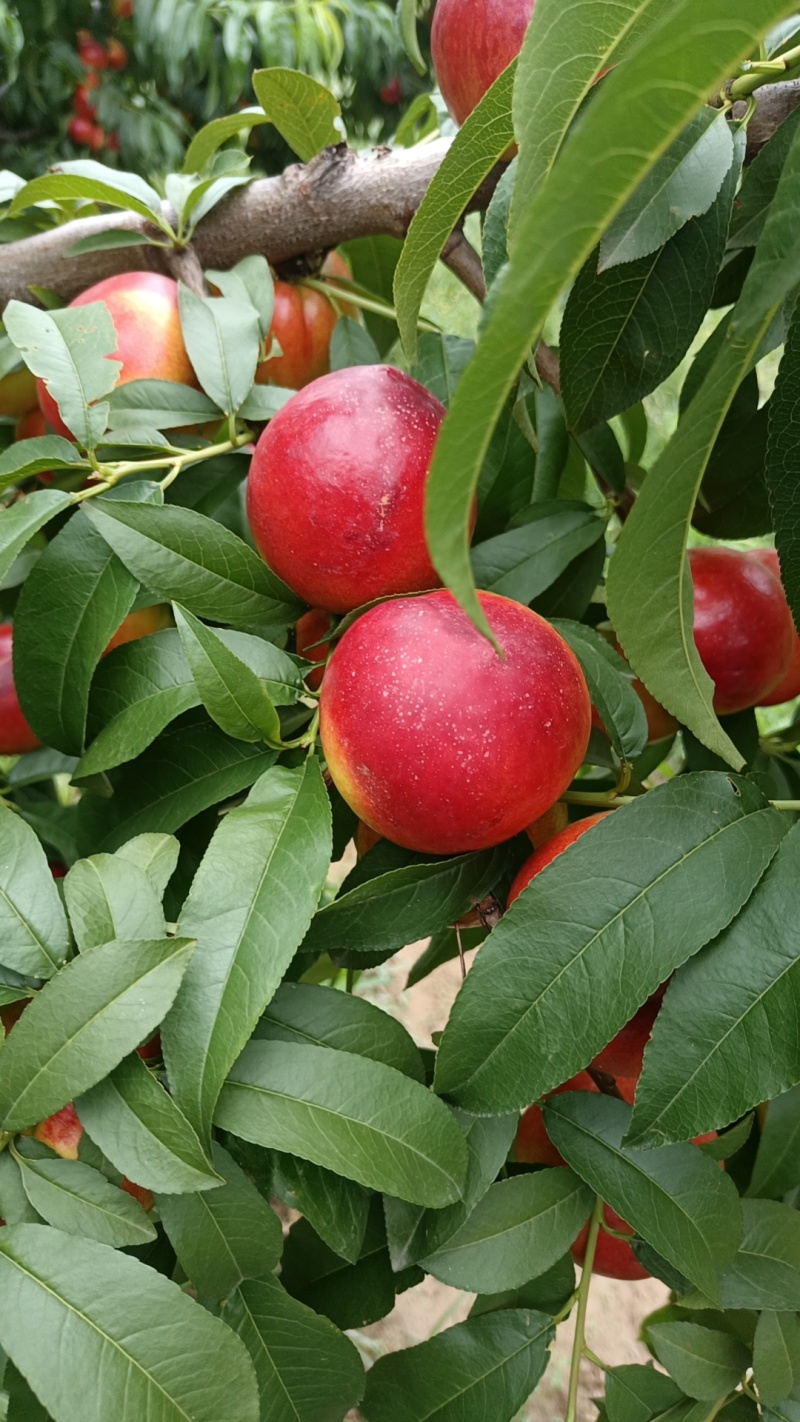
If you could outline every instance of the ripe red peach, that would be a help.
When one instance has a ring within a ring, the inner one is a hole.
[[[514,1151],[516,1162],[554,1166],[561,1166],[567,1164],[551,1140],[545,1128],[542,1109],[534,1104],[527,1108],[521,1117],[516,1134]],[[588,1072],[582,1071],[546,1095],[545,1100],[562,1093],[571,1091],[598,1092],[599,1088]]]
[[[551,837],[525,861],[512,883],[507,902],[508,909],[530,881],[587,831],[607,816],[608,812],[602,812],[574,822]]]
[[[247,511],[255,543],[264,560],[308,605],[341,614],[382,596],[419,591],[437,586],[439,581],[430,559],[424,534],[424,499],[426,478],[445,407],[422,385],[394,367],[375,365],[343,369],[319,378],[292,397],[267,426],[258,441],[248,476]]]
[[[535,0],[437,0],[431,32],[431,50],[434,67],[441,91],[450,114],[459,125],[463,123],[498,76],[519,53],[534,7]]]
[[[720,714],[728,714],[761,704],[788,673],[793,653],[793,628],[786,616],[786,604],[781,584],[769,569],[749,554],[724,547],[693,548],[688,555],[694,589],[694,636],[699,656],[715,687],[713,705]]]
[[[666,988],[666,982],[642,1005],[633,1017],[601,1051],[593,1060],[592,1066],[614,1077],[637,1078],[642,1070],[644,1051],[651,1034]]]
[[[11,624],[0,624],[0,755],[20,755],[39,748],[41,744],[23,715],[17,695],[13,675],[12,656],[13,630]]]
[[[339,299],[336,306],[322,293],[302,282],[290,283],[277,280],[274,286],[274,306],[270,335],[280,347],[281,354],[267,357],[257,368],[255,379],[257,384],[272,384],[298,390],[330,370],[330,341],[340,310],[354,317],[357,313],[353,305]],[[338,253],[334,251],[328,254],[320,270],[320,276],[352,280],[352,273],[348,265]],[[331,285],[331,294],[336,295],[337,286]]]
[[[500,657],[448,591],[436,591],[421,597],[385,601],[362,615],[341,638],[327,666],[320,701],[322,742],[332,780],[356,814],[380,834],[406,847],[436,854],[451,854],[495,845],[519,832],[546,811],[569,785],[584,756],[590,729],[590,699],[579,663],[556,630],[527,607],[495,594],[479,593],[479,601],[504,655]]]
[[[195,385],[196,379],[184,344],[180,323],[177,282],[153,271],[126,272],[106,279],[85,290],[70,303],[70,307],[79,307],[97,301],[104,301],[116,327],[117,347],[113,358],[122,362],[116,385],[143,378],[155,378]],[[53,431],[67,438],[72,436],[61,419],[58,407],[42,379],[37,380],[39,405]]]
[[[329,652],[329,641],[319,641],[329,632],[331,625],[331,618],[329,613],[313,607],[309,612],[302,615],[295,624],[295,649],[298,655],[312,662],[325,663]],[[305,679],[310,690],[317,690],[322,683],[324,672],[324,664],[316,670],[309,672]]]
[[[786,612],[791,628],[792,638],[792,658],[788,669],[781,681],[758,703],[765,706],[778,705],[800,696],[800,640],[787,601]],[[780,583],[783,591],[778,554],[775,549],[761,549],[753,552],[752,556],[766,568],[770,570]]]
[[[601,1227],[597,1240],[592,1272],[616,1279],[630,1281],[641,1280],[651,1277],[649,1273],[639,1262],[630,1244],[608,1233]],[[606,1227],[632,1237],[635,1231],[608,1205],[604,1205],[604,1220]],[[591,1222],[587,1223],[571,1247],[573,1257],[578,1264],[583,1265]]]

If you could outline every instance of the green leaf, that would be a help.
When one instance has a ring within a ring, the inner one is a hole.
[[[52,1159],[31,1159],[19,1154],[19,1162],[24,1188],[33,1207],[47,1223],[62,1231],[114,1247],[141,1245],[156,1238],[156,1232],[138,1201],[109,1182],[101,1172],[79,1161]]]
[[[678,777],[604,819],[531,882],[490,935],[463,984],[440,1044],[436,1072],[437,1091],[453,1095],[466,1110],[501,1112],[524,1107],[586,1065],[673,970],[724,928],[753,891],[788,827],[751,782],[713,772]]]
[[[550,586],[578,555],[603,537],[605,524],[595,511],[582,504],[556,500],[533,505],[514,520],[515,527],[474,547],[470,558],[476,585],[482,589],[527,604]]]
[[[359,365],[379,364],[381,359],[380,353],[368,331],[350,316],[341,316],[337,321],[332,334],[330,346],[330,367],[332,371]]]
[[[422,76],[426,73],[427,67],[420,50],[416,26],[416,0],[400,0],[399,8],[401,37],[406,54],[410,61]]]
[[[695,0],[677,0],[625,63],[604,79],[583,119],[564,140],[557,162],[533,193],[524,175],[525,135],[521,132],[520,166],[515,187],[510,260],[483,329],[474,359],[464,376],[439,435],[427,487],[426,532],[434,566],[482,631],[489,632],[475,595],[468,558],[467,531],[475,486],[493,431],[522,363],[541,333],[546,316],[565,285],[575,277],[612,218],[707,98],[751,51],[762,29],[782,13],[782,0],[766,0],[754,22],[750,0],[707,0],[700,15]],[[559,8],[558,34],[575,49],[574,10],[545,6],[539,28],[537,11],[522,50],[531,51],[540,30]],[[535,89],[523,81],[516,89],[522,109]],[[652,18],[654,6],[648,5],[641,20]],[[637,137],[633,146],[624,139],[633,132]],[[654,0],[660,15],[664,1]]]
[[[289,68],[276,67],[254,71],[252,81],[256,96],[266,115],[292,149],[306,163],[325,147],[339,144],[342,140],[342,132],[335,122],[341,115],[340,105],[328,89],[308,74]]]
[[[754,1379],[762,1406],[769,1406],[789,1396],[800,1381],[800,1323],[795,1313],[765,1311],[760,1314],[756,1328],[753,1357]]]
[[[0,1210],[7,1226],[22,1223],[42,1223],[41,1218],[33,1208],[24,1190],[20,1169],[10,1151],[6,1150],[0,1157]]]
[[[182,333],[190,360],[204,391],[225,414],[235,413],[243,403],[252,387],[258,361],[260,333],[257,311],[249,304],[226,297],[208,298],[198,296],[183,284],[179,282],[179,301]]]
[[[546,1313],[553,1317],[560,1312],[571,1299],[575,1288],[575,1268],[571,1254],[566,1253],[557,1263],[537,1278],[526,1283],[521,1289],[505,1291],[498,1294],[478,1295],[470,1311],[470,1317],[479,1317],[486,1313],[512,1308],[529,1308]]]
[[[368,1422],[419,1422],[435,1418],[437,1422],[458,1422],[469,1417],[470,1422],[511,1422],[534,1390],[547,1365],[553,1332],[552,1321],[542,1314],[522,1309],[489,1314],[454,1326],[423,1343],[379,1359],[369,1371],[362,1411]]]
[[[186,152],[182,172],[186,174],[194,174],[202,172],[211,157],[223,144],[240,133],[270,121],[269,117],[260,109],[246,108],[235,113],[215,119],[203,126],[194,136]]]
[[[284,626],[298,617],[303,607],[250,547],[223,525],[190,509],[170,505],[157,509],[144,504],[104,499],[93,500],[85,509],[93,524],[131,572],[161,601],[178,601],[197,616],[239,626]]]
[[[377,296],[391,308],[393,301],[393,278],[403,245],[399,238],[387,234],[355,239],[346,243],[342,249],[354,275],[354,280],[365,290]],[[366,326],[383,356],[387,354],[397,337],[397,328],[393,317],[365,311],[364,316]]]
[[[261,1398],[261,1422],[339,1422],[346,1410],[360,1401],[364,1386],[364,1370],[355,1346],[327,1320],[288,1295],[276,1278],[245,1282],[237,1289],[223,1311],[223,1318],[244,1341],[255,1365]]]
[[[281,1267],[281,1283],[294,1298],[327,1317],[340,1328],[360,1328],[386,1316],[394,1306],[395,1294],[404,1287],[403,1276],[393,1275],[384,1229],[380,1198],[373,1195],[364,1242],[356,1264],[351,1265],[335,1254],[314,1232],[307,1220],[299,1219],[286,1238]],[[420,1271],[406,1271],[416,1283],[422,1276]]]
[[[256,675],[224,645],[213,629],[207,627],[186,610],[174,603],[175,617],[184,653],[200,697],[210,716],[227,734],[242,740],[252,742],[265,740],[274,745],[281,745],[281,728],[276,708]]]
[[[250,392],[239,411],[239,418],[259,423],[267,421],[273,417],[292,397],[296,391],[271,385],[267,386],[255,385]]]
[[[118,1170],[142,1186],[156,1191],[177,1193],[209,1189],[219,1184],[219,1178],[209,1161],[193,1128],[173,1100],[139,1057],[134,1054],[127,1057],[103,1080],[77,1099],[76,1106],[80,1120],[91,1138]]]
[[[429,332],[425,331],[418,338],[416,359],[410,373],[433,393],[445,406],[449,406],[458,383],[474,352],[475,342],[470,339],[441,332]]]
[[[271,1193],[304,1216],[323,1241],[338,1255],[352,1264],[356,1263],[363,1247],[372,1197],[370,1193],[355,1183],[317,1165],[277,1151],[269,1153],[272,1165]]]
[[[544,1107],[547,1132],[573,1169],[649,1244],[715,1303],[719,1297],[718,1272],[732,1260],[742,1229],[741,1205],[733,1183],[719,1167],[692,1144],[674,1145],[651,1151],[632,1150],[621,1145],[630,1117],[630,1108],[622,1101],[593,1093],[571,1092],[552,1097]]]
[[[232,740],[209,722],[204,714],[194,713],[166,730],[149,749],[114,778],[112,799],[84,795],[78,807],[78,833],[82,850],[116,851],[135,835],[147,832],[173,833],[202,811],[248,788],[275,761],[275,752]]]
[[[345,949],[351,952],[397,949],[447,926],[486,896],[501,875],[505,855],[503,850],[489,849],[447,859],[420,862],[379,874],[349,889],[346,881],[341,896],[315,914],[303,944],[303,950],[316,952]]]
[[[262,1277],[271,1273],[280,1258],[283,1240],[280,1222],[258,1190],[228,1153],[215,1141],[212,1152],[214,1166],[223,1183],[213,1190],[172,1195],[158,1194],[157,1201],[162,1223],[184,1271],[202,1296],[222,1302],[243,1280]]]
[[[576,280],[566,306],[560,340],[562,390],[570,426],[583,431],[623,411],[658,387],[679,364],[697,333],[711,301],[723,253],[740,164],[736,156],[718,196],[705,216],[688,222],[663,248],[640,260],[598,275],[596,252],[591,255]]]
[[[703,1400],[714,1401],[728,1393],[740,1383],[751,1362],[750,1350],[729,1334],[687,1322],[654,1323],[648,1327],[648,1342],[656,1356],[685,1394]]]
[[[0,579],[4,578],[20,553],[35,533],[70,504],[70,495],[57,489],[35,491],[26,495],[23,499],[0,511]]]
[[[99,854],[79,861],[69,870],[64,882],[64,892],[77,949],[82,952],[113,940],[158,939],[166,934],[164,918],[158,897],[144,870],[113,855]]]
[[[108,404],[95,404],[112,389],[122,368],[121,362],[112,358],[116,351],[118,338],[110,312],[104,302],[47,311],[16,301],[10,301],[3,314],[4,327],[34,374],[43,379],[50,394],[56,402],[63,421],[84,448],[93,449],[99,444],[106,427]]]
[[[112,229],[91,234],[72,243],[66,254],[71,258],[97,251],[105,251],[147,245],[151,245],[151,240],[145,233],[120,229]]]
[[[512,62],[484,95],[456,135],[411,221],[394,275],[394,300],[402,343],[409,363],[416,358],[417,323],[423,298],[432,272],[448,238],[474,192],[512,141],[511,98],[517,63]]]
[[[333,1056],[329,1049],[284,1043],[251,1041],[236,1062],[222,1090],[214,1117],[217,1125],[255,1143],[301,1156],[370,1188],[436,1208],[460,1199],[466,1163],[466,1148],[462,1134],[445,1107],[422,1086],[385,1065],[344,1052]]]
[[[717,197],[734,161],[733,130],[719,109],[704,107],[691,121],[653,168],[612,222],[601,241],[598,268],[600,272],[654,253],[688,221],[705,213]]]
[[[776,543],[780,559],[781,577],[796,626],[800,621],[800,536],[798,532],[798,475],[800,471],[798,460],[798,393],[800,389],[800,312],[796,311],[789,330],[774,392],[769,404],[769,435],[765,474],[774,516]],[[800,146],[799,137],[792,150],[793,155]]]
[[[607,589],[609,612],[626,656],[649,690],[710,749],[738,768],[743,759],[718,722],[711,706],[713,685],[698,656],[692,633],[692,585],[685,549],[689,522],[700,485],[718,436],[739,385],[757,357],[761,341],[790,290],[800,281],[800,254],[795,239],[799,214],[800,141],[795,142],[788,158],[785,173],[740,298],[729,319],[722,348],[664,453],[650,472],[622,534],[610,569]]]
[[[508,259],[507,244],[507,227],[518,163],[516,156],[500,178],[485,214],[482,237],[482,261],[487,288],[491,286]]]
[[[79,780],[133,759],[149,746],[169,723],[184,712],[201,703],[181,646],[177,629],[166,629],[121,646],[100,663],[91,686],[88,714],[89,733],[98,732],[75,769],[75,778]]]
[[[800,1075],[800,1030],[794,1010],[800,988],[800,925],[793,904],[800,868],[800,825],[795,825],[784,838],[772,863],[742,911],[714,942],[681,969],[671,984],[648,1045],[645,1068],[637,1088],[631,1142],[657,1144],[666,1140],[686,1140],[710,1128],[727,1125],[763,1100],[768,1100],[796,1084]]]
[[[81,199],[127,209],[147,218],[162,221],[161,200],[157,191],[136,174],[114,170],[97,161],[85,159],[59,163],[58,171],[32,180],[18,191],[9,210],[11,217],[39,202],[72,202]]]
[[[551,170],[581,106],[592,90],[599,73],[623,59],[669,7],[669,0],[623,0],[612,7],[598,5],[592,0],[577,0],[567,12],[558,0],[537,0],[535,13],[528,28],[519,61],[519,76],[514,95],[514,124],[521,151],[518,162],[519,182],[516,186],[510,222],[511,232],[522,221],[522,213]]]
[[[242,259],[227,271],[207,270],[206,277],[226,296],[254,306],[259,319],[259,333],[262,340],[266,340],[271,330],[274,306],[274,282],[267,260],[262,254],[252,254]]]
[[[769,1103],[761,1133],[750,1185],[748,1193],[757,1196],[779,1199],[800,1182],[800,1085]]]
[[[553,620],[552,624],[570,646],[581,663],[593,703],[621,761],[633,762],[647,744],[648,731],[647,719],[641,699],[631,685],[631,673],[627,665],[603,637],[584,624],[570,621]]]
[[[21,592],[15,615],[16,688],[23,711],[42,741],[68,754],[79,754],[83,750],[91,679],[109,641],[133,605],[139,583],[82,513],[77,511],[47,546],[31,572]]]
[[[0,962],[17,972],[35,978],[49,978],[64,963],[69,947],[69,931],[61,901],[47,863],[46,855],[34,831],[10,808],[4,805],[0,809]]]
[[[761,237],[770,205],[775,196],[786,159],[800,121],[800,115],[795,111],[781,123],[747,169],[738,194],[730,231],[729,246],[734,249],[742,249],[755,246]]]
[[[729,1268],[720,1277],[720,1294],[724,1308],[766,1309],[800,1311],[800,1214],[786,1205],[772,1201],[744,1199],[742,1203],[744,1232],[738,1252]]]
[[[365,999],[327,987],[304,983],[282,983],[272,998],[253,1034],[260,1040],[281,1041],[324,1046],[379,1061],[417,1080],[423,1080],[423,1067],[419,1051],[408,1032],[397,1019]]]
[[[142,834],[121,846],[116,857],[143,870],[149,879],[160,902],[170,879],[177,865],[180,847],[174,836],[167,834]]]
[[[8,1360],[3,1377],[3,1386],[8,1396],[7,1422],[50,1422],[50,1416],[41,1405],[21,1373]]]
[[[56,435],[46,435],[22,440],[12,445],[0,455],[0,490],[4,490],[24,479],[45,471],[58,472],[68,470],[73,472],[77,469],[90,471],[90,465],[85,461],[72,443]]]
[[[140,379],[127,382],[113,390],[109,397],[109,429],[115,433],[131,428],[138,429],[144,422],[162,430],[221,419],[220,408],[202,392],[177,382],[157,379]]]
[[[570,1171],[559,1167],[524,1174],[493,1184],[463,1224],[439,1250],[421,1260],[426,1271],[442,1281],[465,1291],[492,1293],[519,1287],[552,1266],[576,1239],[594,1206],[592,1191]]]
[[[195,960],[161,1034],[174,1097],[200,1134],[206,1137],[222,1083],[280,982],[304,934],[320,895],[330,861],[330,810],[318,763],[313,759],[296,768],[274,767],[262,775],[243,804],[226,815],[207,849],[179,919],[179,931],[199,940]]]
[[[185,1295],[177,1285],[133,1259],[95,1242],[77,1239],[40,1225],[20,1225],[4,1229],[0,1238],[0,1342],[57,1422],[140,1422],[149,1415],[163,1422],[221,1422],[258,1422],[259,1408],[252,1366],[242,1345],[224,1325]]]
[[[0,1063],[0,1112],[5,1130],[16,1130],[35,1124],[72,1101],[74,1097],[97,1083],[157,1027],[173,1000],[194,947],[192,940],[175,938],[151,942],[111,942],[73,960],[37,994],[5,1042]]]
[[[628,1364],[608,1369],[606,1373],[606,1392],[605,1401],[609,1422],[650,1422],[650,1419],[665,1412],[683,1400],[684,1395],[671,1379],[655,1369],[652,1365]]]

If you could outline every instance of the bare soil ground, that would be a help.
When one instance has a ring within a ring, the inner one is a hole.
[[[445,964],[410,990],[404,990],[409,969],[425,945],[417,943],[399,953],[385,965],[362,975],[357,991],[400,1019],[420,1046],[431,1046],[431,1033],[442,1030],[461,981],[458,961]],[[667,1288],[656,1280],[628,1284],[598,1277],[592,1281],[586,1339],[594,1353],[609,1365],[647,1361],[651,1357],[638,1338],[642,1318],[667,1300]],[[409,1347],[467,1317],[474,1295],[465,1294],[429,1278],[400,1297],[391,1315],[354,1336],[366,1357],[376,1358],[385,1352]],[[564,1416],[572,1341],[572,1319],[560,1327],[548,1370],[532,1401],[519,1416],[527,1422],[554,1422]],[[597,1415],[590,1399],[602,1393],[602,1375],[599,1369],[584,1362],[578,1412],[580,1422],[590,1422]],[[358,1422],[359,1414],[354,1411],[351,1422]]]

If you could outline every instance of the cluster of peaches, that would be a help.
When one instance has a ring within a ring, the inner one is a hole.
[[[79,57],[86,70],[83,82],[75,88],[73,102],[73,115],[67,127],[68,136],[76,145],[89,148],[94,152],[106,149],[110,152],[118,152],[119,141],[116,133],[107,134],[97,122],[97,108],[91,93],[99,87],[99,71],[106,69],[122,71],[127,65],[127,52],[124,45],[116,38],[111,38],[105,46],[88,31],[80,30],[77,35]]]

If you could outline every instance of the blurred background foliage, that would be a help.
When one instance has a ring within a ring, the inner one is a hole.
[[[350,143],[379,143],[395,132],[401,116],[418,95],[431,89],[431,77],[419,77],[403,52],[395,0],[0,0],[0,165],[28,178],[60,160],[91,156],[152,177],[179,166],[191,135],[209,120],[253,103],[252,70],[280,65],[303,70],[331,88],[340,101]],[[279,173],[294,156],[269,124],[255,131],[249,144],[255,171]],[[423,22],[418,29],[424,54],[428,48],[429,26]],[[81,99],[95,110],[81,125]]]

